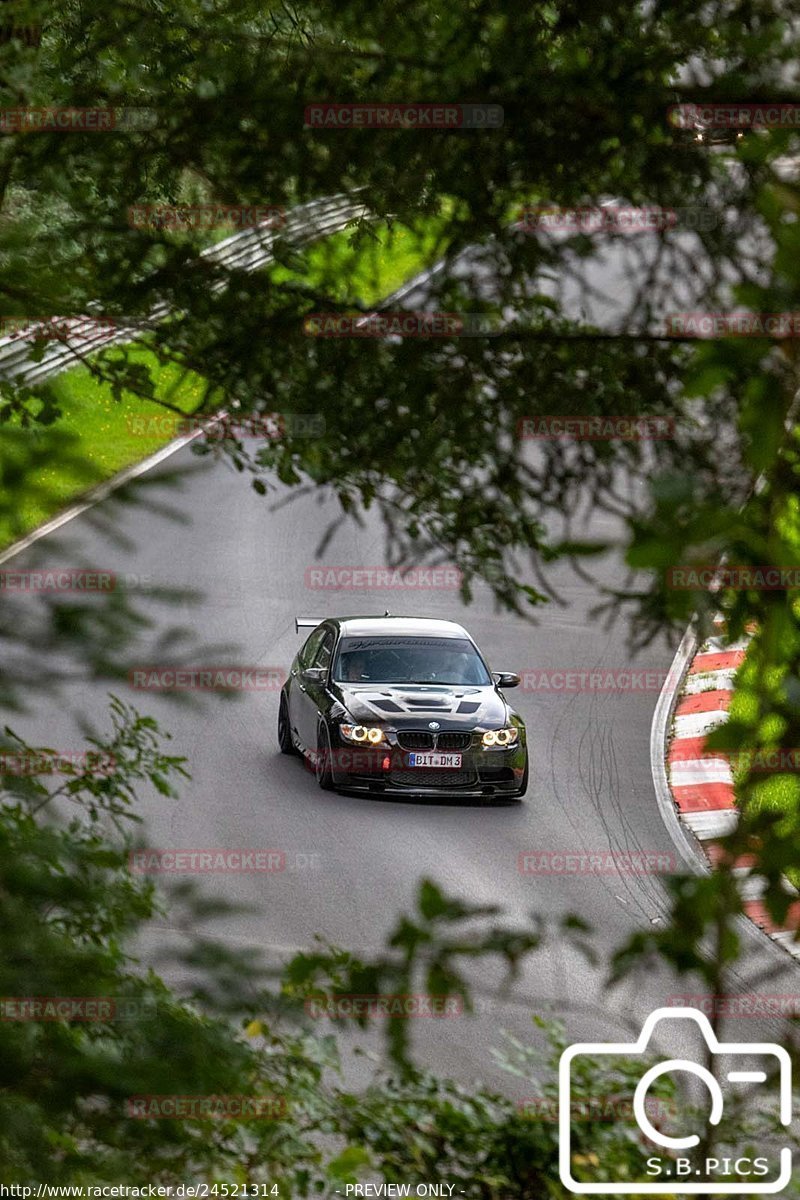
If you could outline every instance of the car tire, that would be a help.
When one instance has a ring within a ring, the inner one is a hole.
[[[288,704],[285,693],[281,693],[279,705],[278,724],[278,742],[280,750],[283,754],[295,756],[299,753],[294,745],[289,718]]]
[[[318,745],[315,761],[315,774],[318,785],[323,791],[331,791],[334,787],[334,783],[331,765],[332,752],[329,734],[326,725],[320,724],[317,741]]]

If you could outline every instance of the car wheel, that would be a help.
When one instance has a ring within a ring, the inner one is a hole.
[[[281,752],[288,755],[297,755],[298,752],[294,744],[292,737],[289,716],[288,705],[285,694],[281,693],[279,705],[278,724],[278,743]]]
[[[319,726],[317,751],[315,759],[315,772],[317,783],[322,790],[329,791],[333,789],[334,784],[331,763],[332,754],[329,734],[325,724]]]

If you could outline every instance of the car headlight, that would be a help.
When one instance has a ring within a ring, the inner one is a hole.
[[[483,735],[482,740],[484,747],[507,747],[517,743],[519,734],[516,727],[512,726],[497,730],[488,730]]]
[[[384,731],[377,727],[367,727],[362,725],[340,724],[339,731],[345,739],[356,744],[377,746],[385,743]]]

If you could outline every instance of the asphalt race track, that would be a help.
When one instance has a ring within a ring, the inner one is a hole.
[[[387,802],[322,793],[301,762],[279,755],[275,739],[278,691],[247,693],[230,701],[208,694],[186,706],[163,694],[115,689],[172,731],[174,751],[188,756],[192,775],[178,801],[142,796],[148,846],[171,848],[278,848],[286,853],[286,870],[270,874],[206,875],[203,890],[253,909],[208,925],[235,946],[257,945],[272,963],[309,944],[315,933],[365,954],[378,947],[399,913],[412,905],[417,880],[426,874],[469,902],[501,904],[512,921],[524,921],[530,911],[553,917],[575,911],[593,924],[601,963],[630,933],[665,917],[664,885],[658,874],[524,874],[519,871],[520,853],[644,852],[682,864],[656,805],[647,749],[658,688],[635,692],[544,692],[520,688],[510,694],[527,723],[532,770],[528,796],[522,805],[495,808]],[[17,570],[31,564],[94,564],[142,587],[135,604],[162,623],[180,623],[194,630],[203,643],[227,644],[227,653],[193,658],[195,664],[229,663],[287,669],[299,642],[293,625],[295,614],[421,613],[461,620],[475,636],[495,670],[649,670],[664,678],[674,650],[662,642],[631,663],[623,621],[604,631],[588,614],[598,598],[596,589],[563,566],[550,575],[564,603],[543,607],[534,625],[497,612],[486,588],[465,608],[452,590],[331,592],[307,589],[304,571],[316,564],[312,551],[335,509],[308,496],[277,508],[253,492],[225,461],[196,457],[186,448],[156,470],[157,474],[188,466],[179,488],[148,486],[161,508],[128,506],[113,497],[11,560]],[[603,992],[604,972],[554,940],[530,959],[508,999],[493,999],[497,976],[487,963],[474,976],[481,1009],[476,1017],[415,1023],[415,1037],[427,1063],[465,1080],[480,1076],[518,1096],[520,1083],[493,1069],[489,1054],[504,1027],[529,1040],[531,1010],[565,1015],[574,1037],[626,1040],[651,1010],[692,989],[654,969],[611,993]],[[80,683],[37,705],[34,715],[13,718],[15,728],[35,743],[68,748],[81,744],[73,706],[103,727],[107,686]],[[322,564],[380,566],[384,561],[381,528],[370,521],[363,531],[350,524],[328,545]],[[795,988],[796,968],[787,955],[753,929],[748,968],[778,967],[768,992],[789,992]],[[147,588],[163,586],[201,592],[200,602],[171,608],[147,596]],[[136,659],[143,664],[176,662],[156,647],[156,628],[142,635]],[[774,1022],[736,1021],[739,1037],[773,1036]],[[163,926],[153,932],[146,953],[167,952],[176,934]],[[620,558],[610,554],[596,566],[600,580],[619,579]],[[596,513],[586,531],[603,536],[614,531]],[[168,958],[159,967],[176,983]]]
[[[529,959],[509,996],[496,997],[498,974],[487,961],[473,975],[479,1009],[476,1017],[415,1022],[414,1037],[426,1064],[465,1081],[478,1076],[519,1097],[525,1085],[495,1068],[489,1052],[507,1028],[526,1042],[532,1038],[531,1011],[563,1015],[574,1040],[629,1040],[652,1010],[700,989],[653,966],[611,993],[603,990],[608,957],[629,935],[666,918],[663,877],[625,872],[530,874],[519,870],[520,854],[642,853],[682,870],[683,864],[658,808],[650,771],[649,742],[652,714],[675,648],[661,640],[631,661],[627,625],[619,618],[609,629],[590,615],[600,592],[564,564],[547,576],[562,600],[540,608],[533,623],[497,612],[487,587],[466,608],[452,589],[329,591],[306,587],[306,570],[318,566],[384,566],[383,530],[374,518],[342,528],[317,560],[314,549],[337,510],[333,503],[308,494],[281,505],[256,495],[224,459],[196,457],[185,447],[149,474],[146,489],[150,505],[130,505],[113,496],[14,558],[9,565],[89,565],[118,572],[155,626],[142,632],[134,660],[149,665],[231,663],[286,671],[300,643],[294,628],[295,615],[395,613],[446,617],[465,623],[496,671],[651,671],[653,686],[635,690],[544,691],[524,686],[508,694],[527,723],[532,772],[527,799],[520,805],[496,808],[381,801],[323,793],[301,763],[278,754],[276,739],[278,690],[246,693],[232,700],[196,694],[188,705],[166,695],[116,688],[173,733],[173,752],[187,755],[192,776],[176,802],[151,793],[140,798],[148,846],[168,848],[274,848],[286,854],[286,870],[269,874],[206,875],[201,882],[206,893],[249,907],[207,926],[234,946],[257,946],[269,963],[280,963],[318,934],[364,955],[380,947],[399,913],[412,907],[418,879],[429,875],[449,892],[478,904],[501,904],[510,922],[525,922],[531,911],[553,919],[575,912],[593,925],[597,967],[555,937]],[[13,726],[33,743],[66,748],[82,744],[75,709],[103,728],[107,685],[80,683],[38,703],[32,715],[13,717]],[[749,947],[734,990],[795,993],[798,969],[789,957],[753,927],[743,928]],[[168,923],[154,929],[143,948],[173,983],[183,982],[169,955],[180,936]],[[731,1041],[779,1038],[778,1020],[730,1020],[723,1032]],[[210,650],[175,653],[158,644],[159,630],[179,622]],[[623,575],[622,554],[615,552],[592,562],[598,582],[617,585]],[[586,518],[585,536],[617,539],[612,518],[593,510]],[[197,602],[167,606],[149,593],[161,587],[193,591]],[[405,307],[425,304],[425,287],[403,288]],[[622,296],[624,283],[604,274],[608,288]],[[38,654],[36,669],[47,672],[47,655]],[[764,970],[772,972],[768,986],[755,983]],[[180,486],[166,486],[177,469]]]

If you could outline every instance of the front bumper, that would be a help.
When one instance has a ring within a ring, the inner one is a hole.
[[[334,786],[340,790],[363,792],[379,795],[477,798],[513,796],[521,790],[528,753],[524,743],[509,749],[477,750],[473,748],[462,752],[462,765],[458,768],[413,767],[409,765],[409,753],[396,747],[369,749],[340,746],[332,751],[331,766]]]

